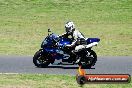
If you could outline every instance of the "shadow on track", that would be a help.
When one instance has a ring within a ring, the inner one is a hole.
[[[78,66],[74,67],[68,66],[70,67],[58,66],[49,66],[44,68],[55,68],[68,69],[78,69],[79,67]],[[86,69],[96,69],[94,68],[83,68]]]

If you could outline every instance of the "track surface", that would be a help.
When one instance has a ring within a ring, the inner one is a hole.
[[[77,73],[78,65],[50,65],[49,67],[45,68],[39,68],[35,67],[33,63],[32,62],[32,56],[0,56],[0,73],[27,73],[32,74],[36,73],[51,74],[64,74],[75,75]],[[106,74],[110,73],[115,74],[131,74],[132,76],[132,57],[130,56],[121,56],[117,57],[98,57],[98,60],[95,66],[94,66],[90,69],[86,69],[86,72],[92,74]]]

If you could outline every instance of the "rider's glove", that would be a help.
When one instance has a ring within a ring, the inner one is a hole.
[[[59,38],[62,38],[62,35],[58,35]]]

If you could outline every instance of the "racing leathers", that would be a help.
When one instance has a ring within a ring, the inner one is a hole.
[[[80,44],[77,44],[79,38],[80,39],[85,39],[84,35],[79,31],[75,29],[71,32],[73,33],[65,33],[61,36],[67,36],[67,37],[71,35],[72,39],[73,39],[72,44],[68,45],[65,46],[70,47],[76,46],[75,47],[75,51],[79,51],[80,49],[85,48],[84,45]]]

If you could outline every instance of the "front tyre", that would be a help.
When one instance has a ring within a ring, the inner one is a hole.
[[[37,51],[34,56],[33,58],[33,62],[35,66],[43,68],[48,66],[50,63],[49,58],[48,60],[48,55],[47,54],[43,54],[42,51]]]

